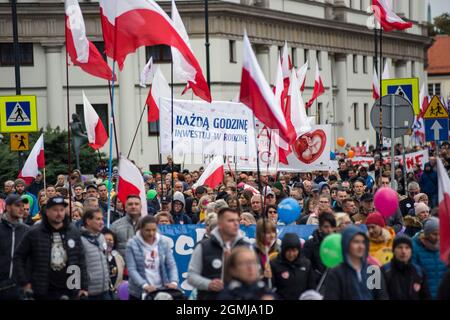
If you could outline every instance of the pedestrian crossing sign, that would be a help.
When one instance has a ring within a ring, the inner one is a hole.
[[[399,95],[403,97],[409,101],[412,105],[416,116],[420,113],[419,92],[419,78],[396,78],[394,79],[382,79],[382,96],[390,94],[394,94]]]
[[[0,132],[5,133],[37,132],[38,130],[36,96],[0,96]]]

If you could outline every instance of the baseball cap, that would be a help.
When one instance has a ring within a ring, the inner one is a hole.
[[[161,198],[161,203],[167,203],[165,204],[170,203],[171,203],[171,197],[169,196],[165,196]]]
[[[90,185],[86,186],[86,191],[91,188],[95,188],[93,189],[98,190],[98,186],[96,184],[92,183],[93,184],[88,184]]]
[[[23,198],[19,195],[15,194],[12,194],[8,196],[5,201],[6,205],[9,205],[22,203],[26,204],[28,203],[28,199],[27,198]]]
[[[293,188],[302,188],[303,186],[304,185],[300,182],[296,182],[293,184]]]
[[[68,205],[63,197],[57,196],[58,197],[54,197],[47,200],[46,208],[48,209],[56,205],[64,205],[62,206],[67,207]]]
[[[319,192],[319,185],[317,184],[313,184],[312,189],[311,188],[312,192]]]

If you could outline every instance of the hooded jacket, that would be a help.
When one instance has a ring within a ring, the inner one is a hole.
[[[106,250],[107,246],[103,234],[93,234],[83,227],[81,228],[82,237],[81,239],[83,244],[88,275],[88,291],[89,295],[98,295],[109,290],[110,286],[109,268],[106,255]]]
[[[115,233],[117,237],[117,250],[124,258],[126,251],[127,243],[129,239],[130,239],[135,235],[135,231],[136,227],[132,220],[128,214],[114,222],[111,226],[111,231]]]
[[[13,223],[6,219],[7,214],[6,212],[0,221],[0,289],[10,285],[14,284],[15,277],[13,265],[13,258],[14,252],[27,231],[30,230],[28,226],[22,223]]]
[[[175,192],[173,197],[173,201],[177,201],[182,202],[183,206],[180,212],[175,213],[174,209],[172,207],[172,215],[174,222],[174,224],[192,224],[192,220],[191,219],[185,212],[185,208],[186,204],[184,196],[181,192]]]
[[[34,294],[41,297],[46,296],[48,292],[50,281],[52,240],[54,232],[58,232],[61,237],[63,245],[67,255],[66,267],[71,266],[76,266],[79,268],[80,284],[80,288],[71,289],[72,294],[76,294],[79,289],[87,291],[88,287],[88,280],[83,245],[79,231],[70,221],[67,214],[65,218],[61,229],[55,231],[48,221],[46,213],[42,215],[41,223],[36,224],[25,234],[14,255],[14,267],[17,277],[17,282],[21,286],[31,283]],[[30,263],[30,272],[27,272],[27,263]],[[74,274],[67,273],[67,277]]]
[[[310,260],[314,271],[316,274],[316,280],[319,281],[321,276],[322,276],[326,269],[326,267],[324,266],[320,257],[320,245],[324,238],[322,234],[318,228],[313,233],[311,238],[306,241],[304,245],[302,250],[303,256]]]
[[[411,262],[411,260],[407,263],[400,262],[394,257],[392,261],[382,267],[383,274],[385,278],[390,300],[427,300],[431,299],[431,294],[426,279],[426,277],[421,267]]]
[[[225,245],[222,238],[218,227],[212,230],[210,237],[201,241],[195,248],[191,257],[188,269],[188,283],[198,290],[197,300],[214,300],[218,297],[218,292],[208,291],[208,287],[212,279],[223,279],[224,257],[224,250]],[[239,231],[238,234],[231,244],[231,249],[238,246],[243,245],[250,246]]]
[[[301,294],[307,290],[311,289],[315,289],[316,283],[316,279],[310,261],[306,258],[302,257],[301,250],[301,244],[297,235],[292,233],[287,233],[283,239],[281,247],[281,252],[275,260],[271,261],[272,277],[272,283],[281,299],[288,300],[298,300]],[[298,248],[299,252],[298,258],[291,262],[286,259],[286,251],[290,248]]]
[[[413,257],[411,261],[422,268],[427,278],[429,287],[433,298],[435,298],[437,294],[438,288],[443,277],[447,269],[444,263],[440,260],[440,256],[439,247],[433,248],[424,244],[424,233],[420,232],[415,235],[412,240],[413,242]]]
[[[325,288],[324,299],[329,300],[388,300],[388,295],[384,278],[379,267],[371,265],[370,269],[367,263],[369,240],[366,234],[357,226],[351,225],[344,229],[342,233],[342,250],[344,262],[330,270],[325,282]],[[365,242],[366,251],[361,260],[361,269],[359,275],[350,262],[348,257],[350,244],[351,240],[357,235],[363,235]],[[372,289],[369,285],[374,283],[380,285]],[[375,277],[374,281],[368,277]],[[379,277],[378,282],[376,277]]]

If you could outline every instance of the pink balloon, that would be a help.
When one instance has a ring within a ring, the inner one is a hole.
[[[396,191],[388,187],[382,187],[375,193],[374,200],[374,205],[376,209],[383,217],[388,218],[392,216],[396,211],[398,209],[399,205],[398,197]]]

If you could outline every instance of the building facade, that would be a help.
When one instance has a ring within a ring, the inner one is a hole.
[[[308,111],[310,116],[315,116],[317,123],[332,125],[332,142],[340,135],[353,144],[364,139],[375,145],[375,133],[370,124],[370,110],[373,104],[371,84],[373,74],[374,31],[368,28],[374,20],[368,10],[371,0],[243,0],[213,1],[209,2],[210,65],[211,91],[214,100],[234,100],[238,94],[242,67],[242,38],[245,29],[253,45],[259,62],[268,81],[274,83],[279,49],[287,42],[294,66],[301,67],[305,61],[309,62],[304,99],[308,100],[313,92],[315,64],[317,60],[326,91]],[[110,112],[110,96],[107,82],[84,73],[77,67],[69,66],[69,87],[66,82],[66,58],[64,42],[64,1],[48,0],[44,1],[18,0],[19,39],[22,51],[21,80],[22,94],[37,95],[40,127],[52,126],[67,129],[66,94],[69,88],[69,113],[82,113],[82,89],[107,125]],[[431,45],[425,25],[425,5],[423,0],[395,0],[395,11],[415,24],[405,32],[383,33],[383,53],[392,77],[418,77],[422,83],[427,81],[425,70],[427,48]],[[115,108],[119,149],[127,154],[149,90],[139,86],[139,74],[150,55],[160,66],[170,82],[170,50],[165,47],[143,47],[127,57],[123,70],[117,74],[119,79],[115,91]],[[0,95],[15,94],[14,68],[12,56],[12,22],[9,0],[0,0]],[[206,76],[204,1],[179,0],[177,5],[186,27],[193,50]],[[157,124],[147,125],[145,116],[130,157],[142,166],[158,163],[157,140]],[[80,1],[88,37],[102,50],[102,34],[97,1]],[[180,99],[184,84],[175,82],[175,97]],[[170,1],[160,1],[162,8],[170,14]],[[196,99],[189,90],[182,99]]]

